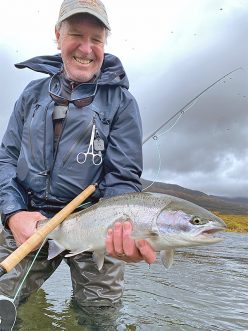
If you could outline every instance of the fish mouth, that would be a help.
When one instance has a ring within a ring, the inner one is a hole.
[[[215,235],[220,233],[218,232],[225,230],[226,227],[222,226],[224,227],[222,227],[203,229],[199,232],[196,235],[197,240],[203,241],[207,243],[215,243],[220,242],[226,239],[222,237],[218,237]]]

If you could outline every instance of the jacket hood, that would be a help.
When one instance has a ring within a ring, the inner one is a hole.
[[[124,87],[128,89],[129,87],[129,82],[125,71],[121,62],[119,58],[109,53],[104,53],[104,60],[101,69],[101,73],[98,82],[99,85],[116,85]],[[51,76],[57,73],[62,70],[63,66],[63,62],[60,53],[55,55],[48,55],[35,57],[20,63],[15,64],[15,67],[19,69],[28,68],[34,71],[51,75]]]

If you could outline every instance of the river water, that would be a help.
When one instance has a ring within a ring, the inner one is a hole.
[[[114,311],[97,311],[91,312],[78,310],[72,303],[69,270],[66,264],[62,264],[54,274],[43,286],[38,292],[31,296],[27,303],[21,306],[18,311],[18,319],[14,330],[25,331],[50,331],[55,330],[78,331],[98,330],[103,331],[119,330],[132,331],[154,331],[159,330],[164,331],[192,331],[196,330],[207,331],[229,331],[248,330],[248,235],[233,233],[225,233],[226,241],[210,246],[189,248],[178,250],[172,267],[168,270],[163,267],[159,259],[150,268],[144,263],[126,265],[125,290],[122,306]]]

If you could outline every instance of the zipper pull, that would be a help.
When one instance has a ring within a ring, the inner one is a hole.
[[[50,170],[44,170],[46,171],[39,172],[38,175],[44,176],[48,176],[50,174]]]
[[[94,150],[98,152],[104,151],[105,147],[104,144],[104,140],[102,139],[101,138],[97,129],[95,131],[96,134],[95,135],[94,143],[93,141],[94,146]]]

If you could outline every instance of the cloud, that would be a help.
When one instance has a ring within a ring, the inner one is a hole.
[[[236,68],[242,67],[222,80],[202,95],[180,119],[175,126],[166,132],[173,122],[168,125],[158,133],[159,141],[159,152],[152,138],[144,147],[144,177],[177,184],[190,188],[198,189],[210,194],[217,194],[229,196],[247,196],[248,189],[247,170],[246,172],[248,155],[247,138],[248,115],[247,106],[248,97],[247,92],[247,75],[248,47],[246,43],[247,19],[247,10],[238,10],[232,11],[218,27],[217,34],[213,35],[209,31],[209,37],[204,40],[204,47],[198,47],[197,43],[189,49],[186,48],[184,53],[172,63],[170,68],[164,67],[160,61],[159,70],[159,77],[149,85],[149,77],[139,79],[147,82],[143,94],[139,88],[137,92],[143,118],[145,137],[157,128],[197,95],[221,77]],[[159,156],[161,160],[161,169],[156,177],[159,167]]]
[[[38,74],[30,71],[31,70],[17,70],[13,64],[17,62],[16,59],[16,53],[13,57],[13,53],[2,46],[1,49],[1,70],[0,89],[2,94],[1,103],[1,110],[0,133],[0,140],[1,140],[5,131],[7,126],[8,120],[13,109],[16,101],[23,89],[32,79],[38,78]]]
[[[171,122],[158,133],[158,149],[155,141],[151,138],[144,146],[144,178],[178,184],[193,189],[198,189],[207,193],[231,196],[247,196],[248,188],[247,170],[248,152],[247,145],[248,109],[248,82],[247,78],[248,48],[247,38],[248,22],[248,10],[246,1],[220,0],[213,1],[205,0],[157,0],[156,5],[151,8],[151,1],[129,0],[122,1],[104,0],[108,11],[112,31],[106,50],[116,55],[122,60],[130,81],[130,90],[135,96],[140,106],[145,138],[153,131],[182,108],[191,100],[224,75],[237,68],[241,68],[220,81],[202,95],[198,99],[181,117],[175,125]],[[14,0],[14,5],[6,11],[0,23],[1,33],[0,45],[1,51],[1,75],[0,86],[3,96],[1,102],[0,140],[1,139],[15,101],[27,83],[32,79],[40,78],[39,74],[26,70],[16,70],[13,64],[36,55],[53,54],[57,52],[53,39],[54,24],[57,18],[60,0],[45,0],[37,5],[34,1],[23,0],[22,7],[26,8],[24,17],[19,15],[19,1]],[[16,23],[12,30],[6,21],[13,17]],[[22,33],[16,33],[16,26]],[[159,157],[162,161],[159,168]]]

